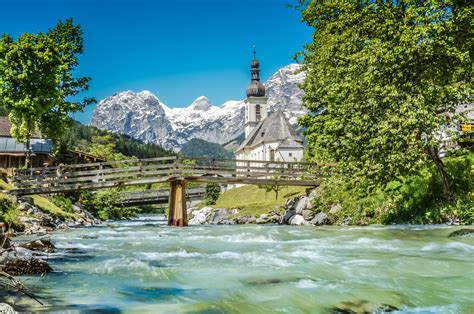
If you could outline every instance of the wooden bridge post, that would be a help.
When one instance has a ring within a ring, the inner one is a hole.
[[[169,204],[169,210],[168,225],[173,226],[181,226],[179,227],[187,226],[187,219],[186,196],[186,190],[185,192],[186,180],[174,180],[170,181]]]

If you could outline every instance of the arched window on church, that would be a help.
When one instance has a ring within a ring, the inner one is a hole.
[[[270,161],[275,161],[275,151],[274,149],[270,149]]]
[[[260,121],[261,117],[261,109],[259,104],[257,104],[255,108],[256,112],[256,121]]]

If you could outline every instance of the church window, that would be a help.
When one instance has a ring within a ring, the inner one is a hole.
[[[256,114],[256,121],[260,121],[261,117],[261,113],[260,106],[258,103],[255,108]]]
[[[290,157],[292,157],[292,153],[290,151],[289,156]]]
[[[276,150],[272,149],[270,151],[270,161],[274,161],[275,159],[275,151]]]

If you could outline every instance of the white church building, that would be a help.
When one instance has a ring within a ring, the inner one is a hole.
[[[245,140],[235,153],[237,160],[279,161],[291,162],[302,160],[304,148],[303,141],[297,134],[281,110],[279,110],[268,115],[267,98],[265,95],[265,87],[260,83],[259,72],[259,63],[256,58],[254,50],[254,58],[251,63],[251,81],[246,91],[247,97],[245,101]]]

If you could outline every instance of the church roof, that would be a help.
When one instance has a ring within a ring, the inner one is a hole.
[[[280,141],[280,147],[290,148],[303,147],[302,143],[303,143],[302,139],[297,134],[286,118],[281,110],[278,110],[262,121],[259,122],[242,144],[236,151],[239,151],[245,148],[252,147],[264,143]]]
[[[287,138],[277,147],[282,149],[287,148],[304,148],[303,144],[299,141],[297,141],[293,139]]]

